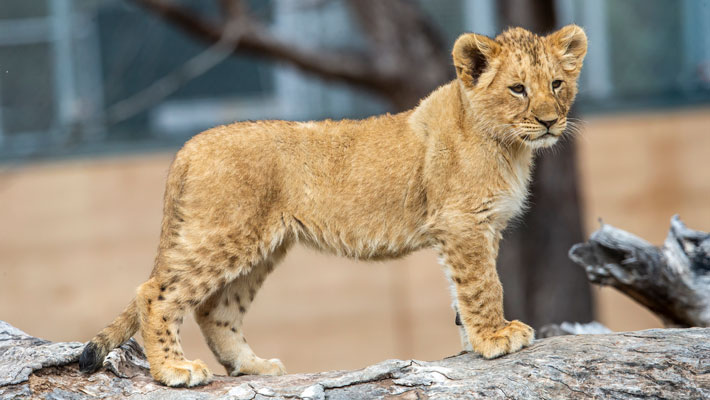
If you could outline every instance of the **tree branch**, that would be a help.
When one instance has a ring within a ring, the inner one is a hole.
[[[367,54],[348,53],[306,48],[291,43],[287,43],[275,37],[252,17],[247,14],[238,14],[239,24],[243,33],[234,47],[234,53],[244,52],[292,65],[306,72],[316,74],[326,79],[346,82],[379,92],[386,92],[390,86],[391,78],[383,75],[381,71],[377,70]],[[131,0],[139,5],[169,21],[192,35],[210,43],[217,43],[222,37],[223,27],[218,23],[208,21],[198,16],[192,11],[169,1],[159,0]],[[244,10],[231,4],[230,10]]]

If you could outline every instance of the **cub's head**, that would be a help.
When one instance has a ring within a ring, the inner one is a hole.
[[[567,114],[577,92],[577,81],[587,49],[587,39],[583,30],[575,25],[569,25],[547,36],[541,37],[521,28],[510,29],[493,39],[478,34],[465,34],[459,37],[455,43],[452,55],[458,78],[466,95],[473,115],[479,126],[502,141],[508,143],[523,143],[532,148],[548,147],[554,144],[567,128]]]

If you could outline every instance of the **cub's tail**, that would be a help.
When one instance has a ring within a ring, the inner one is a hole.
[[[89,373],[94,372],[103,366],[103,361],[107,354],[113,349],[119,346],[129,339],[139,329],[139,317],[135,298],[116,319],[93,338],[85,347],[79,359],[79,366],[81,371]]]

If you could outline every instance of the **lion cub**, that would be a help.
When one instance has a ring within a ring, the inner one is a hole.
[[[244,122],[215,128],[193,137],[177,154],[167,179],[161,237],[153,271],[124,312],[87,344],[79,361],[82,372],[98,370],[106,354],[141,329],[152,374],[157,381],[170,386],[194,386],[208,383],[212,375],[203,362],[185,360],[178,335],[183,315],[192,309],[209,346],[230,375],[249,374],[279,375],[286,373],[280,360],[257,358],[244,339],[241,322],[262,282],[292,245],[299,242],[325,251],[362,260],[395,258],[429,246],[438,250],[452,284],[465,347],[491,359],[518,350],[534,341],[534,330],[521,322],[504,320],[501,285],[496,271],[498,243],[506,223],[523,208],[535,149],[552,146],[566,130],[566,115],[577,92],[577,80],[588,45],[583,29],[571,24],[543,38],[516,27],[494,38],[464,33],[455,43],[452,56],[458,78],[436,90],[411,111],[356,121],[287,122],[283,121]]]

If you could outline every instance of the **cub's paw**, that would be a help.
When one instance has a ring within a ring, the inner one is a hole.
[[[200,360],[189,361],[187,360],[182,360],[178,361],[167,361],[163,364],[155,367],[151,367],[151,373],[156,380],[170,387],[191,387],[208,384],[212,379],[212,375],[205,363]]]
[[[252,375],[264,375],[279,376],[287,374],[285,368],[282,362],[278,359],[271,359],[267,360],[256,357],[242,364],[240,368],[229,372],[231,376]]]
[[[515,320],[508,323],[503,327],[490,333],[484,334],[480,334],[473,346],[474,350],[479,353],[485,358],[490,359],[494,358],[520,350],[523,347],[530,345],[534,339],[534,330],[527,325],[517,320]]]

